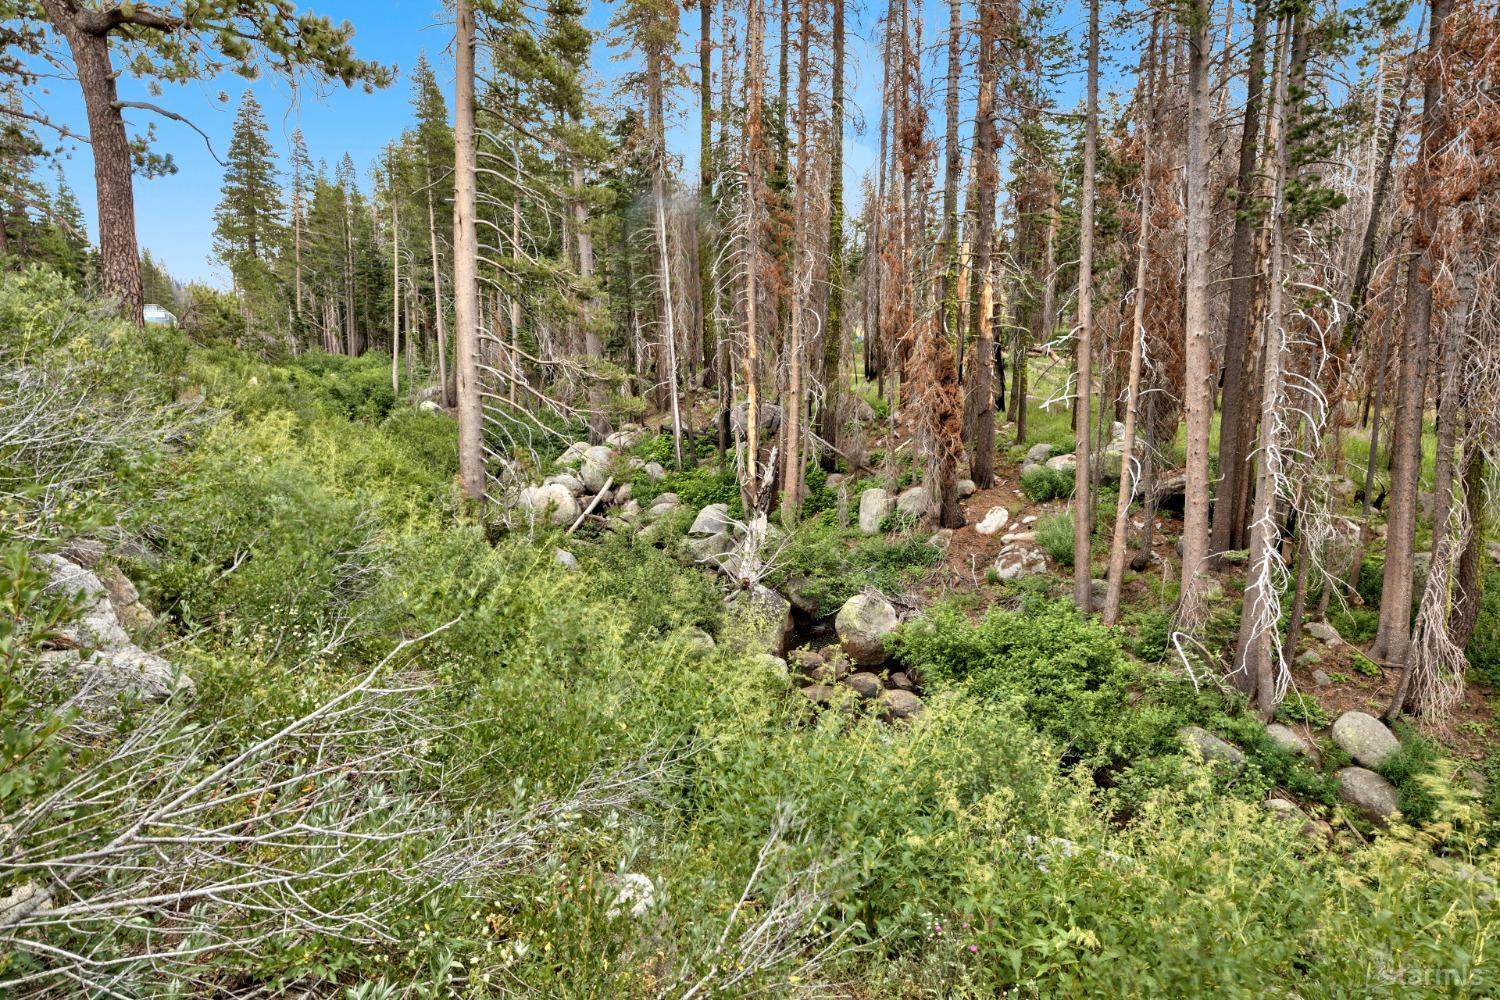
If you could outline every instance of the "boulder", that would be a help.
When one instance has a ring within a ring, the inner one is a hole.
[[[866,671],[862,671],[853,674],[846,678],[842,682],[855,691],[862,700],[869,700],[878,697],[884,689],[878,674]]]
[[[655,462],[645,463],[643,471],[650,481],[654,482],[666,477],[666,471],[663,466]]]
[[[62,549],[62,555],[68,561],[85,569],[93,569],[106,557],[107,549],[103,542],[93,539],[76,538],[69,541]]]
[[[894,502],[886,490],[876,487],[864,491],[860,497],[858,523],[860,531],[868,536],[880,533],[882,521],[894,510]]]
[[[723,557],[732,553],[736,547],[736,542],[728,532],[724,531],[705,537],[690,538],[684,543],[696,562],[709,563],[718,569]]]
[[[779,431],[782,420],[782,411],[778,405],[760,402],[756,409],[761,442],[767,441]],[[748,402],[742,402],[733,409],[731,417],[731,427],[736,436],[746,436],[748,424]]]
[[[966,499],[972,496],[978,491],[977,484],[971,479],[965,478],[957,481],[956,486],[956,494],[959,499]]]
[[[1398,811],[1399,794],[1394,785],[1375,772],[1361,767],[1349,767],[1337,771],[1340,798],[1356,808],[1373,822],[1384,824]]]
[[[826,706],[832,702],[836,694],[836,688],[823,684],[814,684],[800,688],[800,693],[812,704],[818,706]]]
[[[790,675],[787,662],[779,656],[763,653],[751,657],[750,661],[757,668],[783,681],[789,679]]]
[[[1308,635],[1317,640],[1326,644],[1335,644],[1341,642],[1341,636],[1333,626],[1325,622],[1317,621],[1307,622],[1304,628]]]
[[[709,536],[719,534],[727,534],[732,529],[732,524],[729,518],[727,504],[720,503],[705,506],[698,514],[689,530],[689,534],[696,536]]]
[[[999,580],[1010,581],[1047,571],[1047,563],[1045,555],[1038,549],[1027,545],[1012,543],[1005,546],[996,558],[994,569]]]
[[[1400,749],[1399,740],[1381,721],[1366,713],[1355,711],[1343,713],[1332,725],[1331,736],[1335,743],[1363,767],[1379,767]]]
[[[567,526],[577,519],[579,508],[577,499],[561,484],[553,483],[537,487],[528,487],[522,490],[518,497],[518,508],[530,518],[548,517],[554,525]]]
[[[1222,764],[1237,772],[1243,767],[1245,758],[1243,752],[1238,748],[1206,730],[1196,726],[1187,726],[1179,730],[1178,734],[1184,745],[1195,751],[1205,762]]]
[[[735,592],[726,599],[726,605],[741,619],[740,624],[746,635],[745,651],[780,656],[784,650],[787,638],[792,628],[791,605],[783,596],[759,584]]]
[[[41,554],[36,559],[49,570],[50,586],[76,597],[84,607],[81,616],[58,629],[58,637],[72,648],[42,653],[42,672],[63,677],[80,687],[80,702],[90,708],[124,696],[161,700],[177,694],[191,696],[195,690],[193,681],[166,660],[135,645],[119,622],[109,589],[94,573],[57,555]],[[135,597],[135,589],[126,579],[121,596]],[[134,599],[126,607],[139,606]]]
[[[899,495],[896,502],[896,509],[901,515],[913,519],[920,519],[926,515],[931,501],[929,493],[925,486],[920,486],[909,487]]]
[[[914,685],[909,675],[901,671],[891,674],[891,683],[895,689],[910,691],[914,691]]]
[[[601,445],[588,448],[584,454],[579,468],[581,477],[585,487],[590,493],[597,493],[604,488],[610,477],[609,468],[614,459],[614,451],[609,447]]]
[[[696,627],[689,627],[674,633],[680,641],[685,644],[690,651],[696,653],[707,653],[716,648],[716,643],[712,636],[700,628]]]
[[[628,522],[633,522],[637,520],[641,517],[642,511],[639,503],[633,499],[629,499],[622,503],[617,512],[620,518]]]
[[[1040,464],[1045,463],[1051,458],[1054,446],[1049,443],[1039,443],[1031,447],[1027,452],[1025,458],[1026,462],[1032,464]]]
[[[894,605],[877,593],[865,593],[852,596],[837,613],[835,627],[844,651],[856,664],[877,665],[886,661],[885,638],[897,630],[899,622]]]
[[[1321,669],[1313,670],[1312,677],[1314,684],[1320,687],[1327,687],[1332,685],[1332,678],[1327,672]]]
[[[944,528],[936,531],[926,540],[926,544],[942,551],[946,553],[951,545],[955,530],[951,528]]]
[[[585,484],[580,477],[571,473],[561,473],[550,476],[543,480],[543,485],[561,485],[575,498],[584,492]]]
[[[576,557],[570,552],[561,548],[557,548],[554,552],[554,562],[563,569],[570,571],[575,571],[579,569]]]
[[[1307,647],[1298,654],[1295,661],[1298,666],[1307,667],[1314,666],[1320,663],[1322,659],[1322,654],[1316,649],[1311,647]]]
[[[1275,743],[1285,749],[1314,760],[1317,756],[1315,747],[1308,739],[1296,730],[1281,723],[1272,723],[1266,726],[1266,734]]]
[[[802,649],[791,652],[789,662],[793,670],[801,676],[812,677],[824,667],[825,659],[822,655],[807,649]]]
[[[922,700],[912,692],[899,689],[891,689],[883,692],[880,696],[880,703],[886,714],[895,719],[905,719],[913,717],[921,713],[925,709]]]
[[[1066,453],[1050,458],[1045,464],[1048,469],[1065,474],[1074,474],[1077,467],[1076,453]]]
[[[846,481],[847,475],[840,473],[832,473],[827,476],[825,482],[825,488],[831,492],[837,493]]]
[[[438,414],[443,412],[442,407],[437,403],[431,400],[423,400],[417,405],[420,412],[432,414]]]
[[[576,468],[582,464],[585,454],[590,447],[587,442],[574,442],[559,456],[555,464],[564,468]]]
[[[628,424],[606,437],[605,443],[610,449],[623,450],[631,448],[649,436],[649,432],[635,424]]]
[[[623,504],[632,498],[633,494],[633,485],[627,482],[616,487],[614,491],[614,499],[616,503]]]
[[[1004,529],[1010,520],[1010,512],[1004,506],[995,506],[988,511],[976,526],[975,530],[981,535],[992,536]]]

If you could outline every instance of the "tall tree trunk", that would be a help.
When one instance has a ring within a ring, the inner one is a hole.
[[[975,413],[970,476],[980,490],[994,486],[995,412],[992,400],[996,363],[996,348],[993,330],[994,304],[994,271],[991,260],[997,184],[995,109],[997,82],[995,51],[999,30],[1000,11],[996,3],[979,5],[978,93],[975,118],[975,161],[977,196],[974,270],[979,286],[977,317],[978,331],[972,363],[976,368],[973,386]]]
[[[828,254],[829,258],[829,278],[827,318],[824,330],[822,376],[824,399],[820,423],[820,435],[828,445],[826,467],[832,470],[840,443],[840,414],[843,385],[842,357],[845,338],[843,325],[844,277],[844,226],[843,141],[845,33],[845,0],[832,0],[832,69],[829,144],[830,166]]]
[[[1281,403],[1282,360],[1287,347],[1283,311],[1283,274],[1288,128],[1278,128],[1274,159],[1270,225],[1260,421],[1260,451],[1250,536],[1247,582],[1244,594],[1234,682],[1253,699],[1263,719],[1270,720],[1276,708],[1277,665],[1285,664],[1275,639],[1279,625],[1280,558],[1276,548],[1276,502],[1278,479],[1282,471],[1282,442],[1278,414]],[[1287,95],[1286,86],[1278,65],[1273,102],[1273,114],[1279,117],[1286,115]],[[1278,60],[1283,47],[1277,46]]]
[[[395,180],[394,155],[391,166],[391,224],[392,246],[392,300],[391,373],[393,400],[399,399],[400,386],[398,361],[399,357],[401,333],[401,310],[399,220],[399,212],[394,186]]]
[[[1130,506],[1139,484],[1134,470],[1134,452],[1138,416],[1144,335],[1145,293],[1150,232],[1152,152],[1151,131],[1155,124],[1155,98],[1152,85],[1158,22],[1154,14],[1142,72],[1143,86],[1141,119],[1138,128],[1147,141],[1142,142],[1142,163],[1140,173],[1140,225],[1138,237],[1133,310],[1130,330],[1131,342],[1121,452],[1120,486],[1112,535],[1102,622],[1109,628],[1118,622],[1128,533]]]
[[[662,375],[666,381],[672,422],[674,454],[677,467],[683,468],[682,421],[678,387],[677,341],[667,229],[665,180],[666,136],[663,103],[664,71],[660,52],[651,52],[647,57],[648,101],[653,141],[652,184],[658,273],[663,341],[667,371]]]
[[[587,288],[583,308],[583,336],[585,353],[591,364],[598,365],[605,360],[599,330],[597,291],[593,286],[596,267],[593,238],[583,195],[583,175],[581,166],[575,159],[572,165],[572,182],[575,194],[572,208],[577,241],[580,277]],[[599,372],[591,372],[588,379],[587,394],[589,405],[589,437],[592,444],[602,443],[609,433],[609,423],[606,411],[606,385]]]
[[[744,377],[747,398],[744,431],[746,436],[745,465],[741,481],[742,507],[747,520],[759,513],[759,409],[758,302],[760,291],[759,271],[761,250],[760,205],[762,178],[758,173],[764,166],[761,148],[763,143],[762,90],[764,15],[759,0],[747,0],[746,14],[747,34],[747,53],[744,81],[745,91],[746,127],[744,174],[747,186],[745,201],[745,349],[743,355]]]
[[[813,266],[808,241],[811,220],[808,163],[811,152],[809,138],[811,123],[810,81],[812,36],[810,8],[804,1],[799,7],[799,45],[796,124],[796,177],[794,192],[790,318],[787,348],[787,377],[783,416],[785,436],[781,510],[784,523],[789,526],[795,523],[802,499],[805,461],[803,450],[804,433],[803,418],[804,410],[803,371],[805,360],[804,337],[805,317],[810,305]]]
[[[53,27],[63,36],[69,46],[86,111],[96,187],[99,240],[99,287],[102,295],[114,301],[124,317],[139,326],[143,323],[143,290],[136,230],[132,155],[119,102],[109,46],[108,27],[96,32],[81,25],[79,8],[66,0],[42,0],[42,7]]]
[[[717,385],[724,374],[717,369],[717,289],[716,252],[713,239],[714,217],[713,187],[715,171],[713,138],[712,69],[712,16],[715,0],[697,0],[700,15],[699,54],[699,137],[700,141],[699,168],[699,199],[697,223],[699,287],[699,321],[702,331],[703,363],[708,376],[704,386]]]
[[[446,347],[447,337],[443,304],[442,281],[435,213],[431,187],[432,183],[430,162],[427,166],[427,187],[426,202],[428,211],[431,265],[434,293],[434,317],[441,404],[445,409],[451,405],[449,393]]]
[[[1208,40],[1209,0],[1192,0],[1186,15],[1188,97],[1186,170],[1185,367],[1186,475],[1179,621],[1190,631],[1201,623],[1205,560],[1208,553],[1209,466],[1208,449],[1213,397],[1209,381],[1212,353],[1209,325],[1210,171],[1208,140]]]
[[[1475,631],[1482,595],[1486,537],[1486,500],[1484,490],[1486,457],[1476,429],[1471,428],[1464,461],[1463,480],[1469,536],[1458,565],[1455,600],[1450,620],[1450,639],[1460,648],[1467,648]],[[1469,413],[1471,422],[1476,415]]]
[[[479,378],[478,311],[476,200],[475,99],[474,85],[475,25],[472,0],[456,0],[455,70],[456,74],[455,112],[454,289],[460,478],[465,497],[482,501],[486,491]]]
[[[1257,0],[1253,17],[1252,37],[1247,64],[1247,89],[1235,191],[1235,217],[1231,243],[1229,300],[1227,317],[1219,459],[1220,479],[1213,516],[1210,551],[1215,554],[1244,546],[1245,510],[1237,501],[1243,494],[1241,479],[1249,472],[1244,448],[1247,426],[1254,417],[1246,406],[1250,351],[1248,336],[1251,327],[1250,302],[1257,265],[1254,260],[1255,201],[1254,193],[1258,148],[1268,10],[1265,0]]]
[[[1090,431],[1092,406],[1093,270],[1095,216],[1095,173],[1098,121],[1098,0],[1089,0],[1088,56],[1082,188],[1080,200],[1080,252],[1078,298],[1078,318],[1079,330],[1076,347],[1078,407],[1078,423],[1075,447],[1074,532],[1074,601],[1085,612],[1091,611],[1092,577],[1091,552],[1093,511],[1091,493]]]
[[[1422,278],[1436,222],[1436,210],[1430,198],[1419,199],[1412,231],[1411,262],[1407,269],[1406,307],[1396,408],[1392,436],[1392,468],[1385,564],[1379,626],[1371,655],[1388,663],[1404,665],[1410,638],[1413,586],[1411,573],[1417,512],[1417,482],[1420,474],[1422,429],[1432,297],[1430,287]],[[1431,0],[1429,39],[1420,148],[1412,182],[1419,187],[1435,183],[1428,166],[1439,150],[1442,127],[1443,80],[1438,57],[1445,22],[1453,0]]]

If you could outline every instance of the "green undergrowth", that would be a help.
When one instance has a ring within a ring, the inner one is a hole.
[[[717,580],[634,536],[509,535],[457,498],[455,433],[450,420],[385,398],[372,361],[317,357],[273,365],[177,335],[162,352],[141,351],[130,330],[99,320],[100,406],[127,386],[165,407],[196,386],[195,419],[165,442],[148,434],[114,453],[132,473],[100,482],[68,518],[53,518],[49,546],[80,533],[142,541],[113,551],[159,618],[140,638],[192,673],[198,692],[170,725],[204,747],[188,773],[207,773],[372,674],[409,703],[390,728],[339,736],[408,753],[411,764],[387,775],[353,762],[333,778],[374,816],[412,816],[395,840],[369,840],[368,871],[305,897],[314,908],[381,918],[381,933],[312,933],[299,921],[273,921],[253,946],[195,951],[172,978],[134,957],[178,915],[143,905],[113,937],[90,940],[56,927],[46,942],[121,963],[121,994],[207,997],[260,991],[330,996],[685,996],[800,996],[843,990],[862,996],[1378,996],[1400,969],[1403,996],[1492,995],[1500,984],[1490,934],[1496,907],[1481,883],[1431,863],[1432,849],[1496,870],[1442,794],[1431,796],[1432,825],[1318,849],[1258,805],[1275,788],[1320,807],[1333,803],[1325,779],[1265,743],[1254,723],[1218,694],[1125,655],[1113,634],[1064,605],[1036,599],[974,619],[941,605],[902,630],[897,651],[926,684],[924,713],[894,726],[853,700],[816,716],[766,660],[739,655]],[[91,755],[58,739],[38,672],[45,618],[24,552],[44,546],[14,536],[0,567],[7,602],[0,786],[10,816],[137,722],[133,711],[89,732]],[[859,538],[825,521],[792,535],[778,572],[807,577],[822,608],[867,585],[897,590],[941,557],[919,540]],[[620,796],[606,805],[561,809],[503,851],[446,867],[426,862],[499,817],[535,817],[544,804],[603,777]],[[1184,755],[1175,734],[1181,724],[1203,724],[1247,749],[1246,772],[1232,779]],[[28,306],[54,316],[88,312],[37,279],[0,276],[0,318]],[[56,473],[67,454],[0,455],[7,483]],[[725,499],[716,471],[670,474],[660,489]],[[313,862],[285,843],[233,860],[294,870]],[[45,972],[46,951],[8,948],[0,976]],[[1136,654],[1162,651],[1161,622],[1141,615],[1131,627]],[[79,876],[68,890],[86,901],[112,891],[110,878]],[[296,754],[262,761],[263,775],[295,774]],[[234,831],[259,820],[249,810],[211,817]],[[61,342],[12,365],[55,365]],[[0,343],[14,360],[20,328],[0,324]],[[682,639],[695,627],[719,638],[710,651]],[[7,852],[44,851],[23,828]],[[651,885],[637,913],[621,885]],[[78,848],[114,835],[107,815]],[[559,544],[578,556],[577,572],[556,564]],[[240,900],[204,901],[231,916]],[[186,780],[167,767],[154,780]]]

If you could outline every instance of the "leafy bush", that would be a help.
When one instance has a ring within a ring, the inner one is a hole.
[[[1071,495],[1074,484],[1074,478],[1064,473],[1041,464],[1026,470],[1021,477],[1022,492],[1033,502],[1038,503]]]
[[[931,683],[960,685],[972,695],[992,704],[1015,700],[1032,725],[1088,759],[1108,760],[1162,745],[1172,730],[1172,720],[1122,712],[1132,675],[1112,633],[1096,622],[1083,617],[1069,601],[1032,606],[1020,614],[993,609],[976,624],[948,606],[939,606],[931,614],[903,628],[898,637],[897,654]]]
[[[1061,513],[1043,518],[1037,522],[1035,531],[1037,544],[1062,566],[1071,567],[1074,562],[1074,521],[1071,513]]]
[[[1126,647],[1138,657],[1148,662],[1160,662],[1165,656],[1169,647],[1173,623],[1172,615],[1168,611],[1158,608],[1145,608],[1125,614],[1120,621],[1124,631]]]
[[[784,589],[795,589],[801,599],[814,605],[820,614],[830,614],[852,596],[868,588],[891,592],[907,589],[922,573],[942,560],[942,551],[914,535],[888,536],[867,536],[820,521],[803,525],[793,534],[775,561],[770,582]]]

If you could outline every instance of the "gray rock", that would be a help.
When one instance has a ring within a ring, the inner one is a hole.
[[[566,487],[556,482],[538,487],[528,487],[522,490],[518,497],[518,508],[531,519],[546,517],[555,525],[566,526],[576,520],[579,512],[578,501]]]
[[[956,486],[956,494],[959,499],[966,499],[972,496],[978,491],[977,484],[971,479],[965,478],[957,481]]]
[[[899,671],[891,675],[891,683],[895,689],[910,691],[914,690],[914,685],[908,674],[904,672]]]
[[[614,499],[616,503],[623,504],[632,498],[633,492],[633,485],[627,482],[616,487],[614,491]]]
[[[1331,734],[1333,741],[1359,764],[1365,767],[1379,767],[1400,749],[1399,740],[1381,721],[1364,712],[1352,711],[1342,714],[1332,725]]]
[[[1320,687],[1324,687],[1331,686],[1333,682],[1329,674],[1321,669],[1313,670],[1312,678],[1315,684]]]
[[[637,520],[641,517],[642,513],[641,507],[639,503],[633,499],[629,499],[622,503],[618,511],[619,517],[628,522],[633,522]]]
[[[814,684],[800,688],[800,692],[811,704],[822,707],[830,704],[833,700],[837,693],[835,688],[824,684]]]
[[[937,531],[927,539],[926,543],[945,552],[949,549],[954,535],[954,529],[948,528],[944,528]]]
[[[568,447],[559,457],[556,462],[558,466],[566,468],[576,468],[582,464],[585,454],[590,447],[587,442],[575,442]]]
[[[925,486],[913,486],[902,492],[897,499],[896,508],[899,513],[909,518],[920,519],[926,516],[930,503],[930,496]]]
[[[696,627],[688,627],[675,633],[678,640],[685,644],[691,652],[698,653],[710,652],[716,648],[716,643],[712,636],[700,628]]]
[[[854,662],[866,665],[876,665],[886,661],[885,639],[899,628],[899,620],[894,606],[880,594],[868,593],[855,595],[845,602],[836,617],[835,627],[843,649]]]
[[[878,534],[881,529],[881,524],[894,508],[894,502],[886,490],[876,487],[864,491],[860,497],[858,520],[859,529],[863,534],[870,535]]]
[[[994,567],[998,579],[1002,581],[1010,581],[1047,571],[1046,557],[1039,549],[1026,545],[1012,543],[1005,546],[997,556]]]
[[[891,689],[883,692],[880,696],[880,702],[882,707],[889,716],[895,719],[905,719],[913,717],[921,713],[925,707],[921,699],[910,691],[898,689]]]
[[[585,484],[580,477],[571,473],[561,473],[550,476],[543,480],[543,485],[560,485],[567,489],[570,494],[576,497],[584,492]]]
[[[651,462],[644,465],[643,470],[649,480],[654,482],[666,477],[666,471],[663,466],[655,462]]]
[[[1399,795],[1396,787],[1379,774],[1361,767],[1350,767],[1337,771],[1340,797],[1358,809],[1370,820],[1383,824],[1398,811]]]
[[[1304,667],[1312,666],[1321,662],[1322,658],[1322,654],[1315,648],[1308,647],[1303,649],[1298,655],[1296,659],[1297,665]]]
[[[852,674],[841,682],[855,691],[862,700],[869,700],[878,697],[883,689],[879,676],[866,670]]]
[[[825,487],[830,491],[836,493],[843,485],[847,479],[847,475],[840,473],[832,473],[827,476],[825,482]]]
[[[1066,453],[1049,459],[1045,464],[1047,468],[1066,474],[1075,473],[1077,466],[1076,453]]]
[[[557,548],[554,552],[554,562],[559,566],[568,571],[577,571],[579,567],[576,557],[570,552],[561,548]]]
[[[724,557],[734,552],[736,545],[735,540],[726,530],[707,537],[693,538],[686,539],[685,546],[696,562],[711,564],[715,568],[719,568]]]
[[[443,412],[442,407],[437,403],[431,400],[423,400],[417,405],[420,412],[432,414],[438,414]]]
[[[1304,628],[1308,635],[1325,644],[1335,644],[1341,642],[1341,636],[1333,626],[1325,622],[1317,621],[1307,622]]]
[[[1243,752],[1238,748],[1206,730],[1196,726],[1188,726],[1179,730],[1178,734],[1185,746],[1195,750],[1205,762],[1224,764],[1237,773],[1242,768],[1245,760]]]
[[[1297,731],[1281,723],[1272,723],[1266,726],[1266,734],[1277,744],[1285,749],[1312,759],[1316,759],[1316,751],[1314,746],[1307,738]]]
[[[76,538],[69,541],[62,549],[62,556],[67,560],[85,569],[94,569],[104,558],[107,552],[106,546],[103,542],[93,539]]]
[[[730,532],[732,524],[729,518],[727,504],[720,503],[707,505],[700,511],[689,530],[689,534],[696,536],[708,536]]]
[[[1010,516],[1008,509],[1002,506],[995,506],[989,510],[975,527],[976,532],[985,536],[992,536],[1004,529],[1009,522]]]
[[[1051,457],[1053,452],[1054,446],[1049,443],[1039,443],[1031,447],[1026,454],[1025,459],[1027,463],[1038,464],[1046,463]]]
[[[581,478],[587,490],[592,493],[597,493],[604,488],[610,477],[610,466],[614,459],[614,451],[609,447],[601,445],[588,448],[584,454],[579,469]]]
[[[787,637],[792,629],[791,603],[774,591],[759,584],[734,592],[726,601],[727,606],[740,618],[739,626],[744,630],[748,644],[744,651],[780,656],[784,650]]]
[[[750,658],[750,662],[757,668],[782,680],[787,680],[790,676],[787,662],[781,657],[765,653],[760,653]]]

